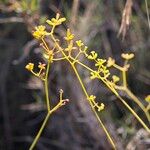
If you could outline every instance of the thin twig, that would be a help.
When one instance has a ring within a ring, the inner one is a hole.
[[[150,21],[149,12],[147,0],[145,0],[146,10],[147,14],[147,18],[149,27],[150,30]]]

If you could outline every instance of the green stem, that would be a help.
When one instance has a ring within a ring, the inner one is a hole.
[[[83,90],[88,100],[89,98],[89,96],[84,85],[83,84],[83,83],[80,77],[76,68],[72,63],[71,65],[78,79]]]
[[[100,118],[100,117],[97,113],[95,109],[93,108],[91,104],[90,104],[93,111],[97,119],[102,127],[110,142],[114,150],[116,150],[116,147],[114,142],[113,141],[113,140],[107,130],[105,126]]]
[[[73,64],[71,64],[72,67],[77,77],[84,92],[86,96],[89,101],[90,107],[91,105],[92,110],[96,117],[98,121],[102,127],[110,142],[114,150],[115,148],[116,150],[116,147],[109,133],[104,125],[102,121],[98,115],[92,104],[93,103],[89,100],[89,96],[83,83],[79,75],[77,70]]]
[[[108,83],[103,81],[107,86],[116,96],[117,97],[121,100],[121,101],[129,110],[141,124],[150,134],[150,130],[147,126],[143,121],[136,113],[125,101],[118,93],[114,92],[110,86],[108,85],[110,84],[106,84]]]
[[[150,110],[150,102],[146,108],[146,111],[149,113],[148,111]]]
[[[125,101],[120,95],[117,96],[121,101],[129,110],[136,118],[147,131],[148,132],[150,133],[150,130],[147,126],[143,121],[136,113]]]
[[[116,64],[113,64],[114,67],[119,70],[122,71],[124,70],[124,68]]]
[[[47,44],[43,38],[42,37],[42,41],[44,45],[44,49],[48,52],[50,51],[49,46],[48,48]]]
[[[46,102],[48,113],[50,110],[50,102],[49,98],[48,85],[48,77],[50,65],[50,63],[48,60],[48,65],[47,66],[45,78],[44,82],[45,92],[46,98]]]
[[[127,82],[126,75],[126,71],[122,71],[123,84],[124,87],[127,87]]]
[[[53,35],[54,34],[50,34],[51,38],[55,43],[56,47],[60,50],[65,59],[70,63],[71,63],[70,59],[68,57],[64,52],[62,47],[57,43],[57,41]]]
[[[33,149],[35,146],[37,142],[41,135],[41,134],[45,127],[50,116],[51,112],[48,112],[46,116],[40,129],[34,140],[29,149],[29,150],[33,150]]]
[[[134,102],[138,104],[141,109],[142,109],[146,116],[149,122],[150,122],[150,116],[148,112],[147,112],[145,107],[133,93],[127,88],[125,88],[125,92],[129,95]]]
[[[145,0],[146,10],[147,14],[147,18],[149,27],[150,30],[150,22],[149,11],[148,4],[147,0]]]
[[[59,103],[48,112],[44,120],[42,125],[35,138],[29,149],[29,150],[33,150],[33,149],[38,141],[42,133],[42,132],[44,129],[51,114],[61,107],[64,106],[64,101],[66,100],[62,100],[62,95],[60,95],[60,99]]]

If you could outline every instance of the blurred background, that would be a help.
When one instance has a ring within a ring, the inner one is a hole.
[[[40,127],[43,120],[46,114],[43,85],[41,81],[30,74],[25,68],[26,63],[33,61],[36,64],[42,60],[41,51],[38,41],[33,38],[32,33],[34,27],[40,24],[45,24],[45,20],[54,17],[58,11],[62,16],[67,18],[66,24],[61,26],[58,30],[57,36],[61,39],[64,35],[64,29],[69,27],[76,36],[76,39],[82,39],[84,43],[88,46],[90,50],[94,50],[99,54],[100,58],[106,58],[111,57],[115,58],[116,62],[121,65],[123,62],[120,55],[124,52],[133,52],[136,56],[131,62],[131,66],[128,73],[128,84],[133,93],[145,104],[144,99],[146,95],[150,94],[150,50],[150,27],[148,21],[150,2],[149,0],[71,0],[0,0],[0,150],[24,150],[28,149]],[[97,122],[86,100],[83,92],[76,78],[66,62],[59,62],[52,66],[49,79],[50,85],[49,91],[51,96],[53,106],[58,102],[59,94],[59,89],[64,89],[64,98],[67,98],[71,101],[52,115],[35,149],[40,150],[108,150],[112,148],[108,141],[105,134]],[[90,93],[97,96],[105,105],[106,109],[99,114],[117,144],[118,150],[142,150],[150,149],[150,140],[147,133],[128,110],[124,106],[104,85],[96,81],[89,80],[89,73],[80,68],[78,69],[89,92]],[[129,98],[125,93],[119,93],[125,98],[129,105],[133,107],[143,120],[147,121],[142,111]],[[113,73],[120,75],[114,69]]]

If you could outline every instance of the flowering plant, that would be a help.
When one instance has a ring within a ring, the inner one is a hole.
[[[81,77],[78,71],[77,66],[78,65],[82,66],[84,70],[85,69],[89,71],[91,81],[92,80],[97,79],[103,82],[114,94],[124,105],[135,117],[144,128],[150,133],[150,129],[144,122],[122,97],[119,94],[119,90],[126,92],[131,98],[143,111],[149,122],[150,120],[150,116],[149,112],[150,108],[150,99],[148,96],[145,100],[148,102],[148,106],[144,106],[144,105],[129,89],[127,85],[127,72],[130,66],[128,62],[130,60],[134,57],[134,53],[128,54],[123,54],[121,55],[125,62],[123,67],[118,65],[113,58],[108,58],[108,60],[99,58],[98,54],[94,51],[88,52],[88,47],[80,40],[74,40],[75,37],[73,33],[71,33],[70,29],[67,29],[65,38],[64,36],[65,43],[61,47],[60,41],[55,36],[55,31],[56,27],[62,24],[67,18],[60,18],[60,14],[56,14],[56,17],[46,21],[51,28],[49,32],[45,26],[41,25],[37,27],[35,27],[35,31],[33,32],[33,36],[38,40],[43,49],[42,53],[46,60],[46,64],[44,63],[39,63],[38,67],[40,71],[36,72],[34,70],[34,64],[30,62],[26,65],[26,69],[30,71],[34,75],[39,78],[44,82],[45,88],[46,101],[47,109],[47,114],[43,123],[41,127],[30,148],[32,150],[36,144],[51,114],[61,107],[65,105],[68,100],[62,98],[63,91],[60,89],[60,98],[58,104],[53,108],[51,108],[49,95],[48,90],[48,78],[50,66],[57,61],[66,60],[70,65],[76,76],[85,95],[88,102],[100,125],[103,129],[107,136],[113,148],[116,149],[116,146],[111,136],[102,121],[98,112],[103,110],[108,107],[101,103],[99,104],[96,99],[96,96],[89,94]],[[110,71],[110,67],[113,67],[119,70],[122,74],[122,80],[121,78],[122,83],[120,82],[120,78],[116,75],[111,75]],[[81,55],[93,63],[94,63],[95,67],[93,69],[80,60]],[[47,39],[49,38],[53,41],[53,45],[51,48],[48,44]]]

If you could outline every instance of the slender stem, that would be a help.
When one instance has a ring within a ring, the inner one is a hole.
[[[147,112],[145,107],[135,95],[127,88],[125,88],[125,92],[129,95],[134,102],[136,102],[143,111],[145,114],[149,122],[150,122],[150,116],[148,112]]]
[[[88,70],[92,72],[93,72],[95,71],[81,62],[79,61],[77,61],[75,62],[79,64]]]
[[[116,91],[114,92],[110,86],[108,86],[110,85],[105,83],[108,83],[103,81],[107,86],[116,96],[117,97],[121,100],[121,101],[129,110],[141,124],[150,134],[150,130],[147,126],[143,121],[136,113],[125,101]]]
[[[32,69],[31,72],[31,73],[37,77],[39,77],[37,72],[36,74]]]
[[[80,50],[79,52],[74,59],[76,59],[73,61],[76,61],[78,57],[79,57],[82,52]]]
[[[40,129],[34,140],[29,149],[30,150],[32,150],[35,146],[37,142],[40,137],[42,132],[45,127],[50,115],[52,112],[51,110],[50,112],[50,104],[49,99],[48,84],[48,75],[50,66],[50,62],[48,61],[46,72],[44,83],[45,91],[46,99],[46,103],[48,112]]]
[[[121,100],[121,101],[129,110],[135,117],[142,125],[150,134],[150,130],[147,126],[143,121],[136,113],[125,101],[116,91],[115,89],[115,93],[113,89],[112,91],[112,88],[108,85],[110,84],[106,84],[108,83],[103,81],[107,86],[116,96],[117,97]]]
[[[146,108],[146,111],[149,113],[148,111],[150,110],[150,102]]]
[[[75,66],[71,64],[72,67],[78,79],[83,90],[87,98],[88,100],[89,98],[89,96],[85,87],[81,79]]]
[[[38,141],[42,133],[42,132],[44,129],[51,114],[61,107],[65,105],[64,102],[67,102],[69,100],[62,100],[62,92],[60,95],[60,100],[58,104],[49,111],[48,112],[42,124],[42,125],[35,138],[29,149],[29,150],[33,150],[33,149]]]
[[[66,59],[66,61],[67,59],[69,63],[71,63],[70,59],[68,57],[64,52],[62,47],[57,43],[57,41],[53,35],[54,34],[50,34],[50,35],[52,39],[55,43],[57,48],[58,48]]]
[[[57,61],[64,60],[67,58],[63,57],[61,58],[53,58],[53,61]]]
[[[77,77],[84,92],[87,98],[87,100],[89,100],[89,103],[91,107],[93,112],[96,116],[97,119],[102,127],[108,138],[114,150],[115,148],[116,150],[116,147],[109,133],[104,125],[102,121],[98,115],[92,104],[92,103],[89,99],[89,96],[83,83],[80,77],[76,68],[72,63],[71,65]]]
[[[54,24],[53,26],[50,33],[52,35],[54,32],[54,30],[56,26]]]
[[[113,64],[114,67],[119,70],[122,71],[124,70],[124,68],[116,64]]]
[[[148,112],[147,112],[145,107],[135,95],[129,90],[127,86],[127,81],[126,72],[124,69],[122,72],[123,80],[123,84],[124,90],[128,95],[129,96],[130,96],[133,101],[138,104],[138,106],[142,109],[146,116],[149,122],[150,122],[150,116]],[[126,60],[124,65],[128,64],[127,63],[127,62]]]
[[[147,0],[145,0],[146,9],[147,13],[147,17],[149,28],[150,30],[150,21],[149,12]]]
[[[120,95],[117,96],[122,102],[130,111],[136,118],[147,131],[148,132],[150,133],[150,130],[147,126],[143,121],[136,113],[125,101]]]
[[[44,83],[45,91],[46,98],[46,102],[48,113],[50,110],[50,102],[49,98],[48,85],[48,77],[50,65],[50,62],[48,61],[46,72]]]
[[[29,150],[33,150],[33,149],[35,146],[37,142],[41,135],[41,134],[45,127],[50,116],[51,112],[48,112],[46,116],[40,129],[34,140],[29,149]]]
[[[38,74],[37,75],[37,76],[41,76],[40,75],[43,69],[41,68]]]
[[[42,37],[42,41],[44,45],[44,49],[48,52],[50,51],[48,46],[47,45],[47,44],[43,38]]]
[[[109,140],[112,145],[113,149],[116,150],[116,147],[113,141],[113,140],[107,130],[105,126],[100,118],[100,117],[97,113],[95,109],[93,108],[91,104],[90,104],[93,111],[96,117],[103,129]]]
[[[122,72],[123,84],[124,87],[127,87],[127,82],[126,75],[126,71],[124,69]]]

